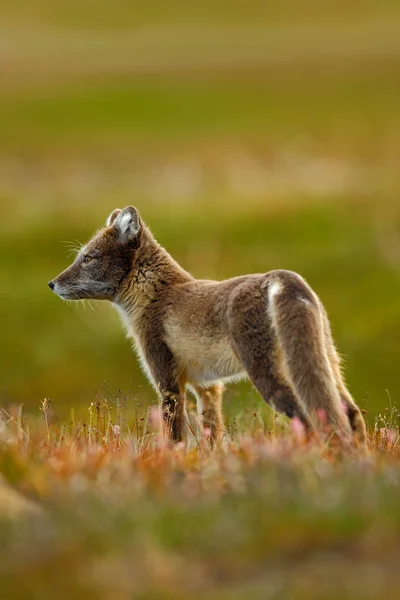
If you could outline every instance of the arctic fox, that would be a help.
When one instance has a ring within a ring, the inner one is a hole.
[[[185,394],[187,387],[195,394],[204,427],[208,428],[213,441],[219,441],[224,432],[221,406],[224,383],[248,377],[267,403],[290,418],[297,417],[310,432],[319,428],[321,413],[332,431],[342,440],[365,446],[366,432],[363,418],[344,383],[326,312],[319,298],[299,274],[284,270],[276,270],[261,274],[244,275],[223,281],[197,280],[177,263],[157,242],[134,207],[113,210],[104,227],[82,248],[72,265],[49,283],[50,288],[64,300],[85,299],[108,300],[118,307],[144,370],[160,397],[166,426],[172,439],[177,442],[182,439]]]

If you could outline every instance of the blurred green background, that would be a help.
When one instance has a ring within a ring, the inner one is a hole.
[[[300,272],[318,293],[328,309],[339,348],[345,358],[348,383],[357,401],[372,415],[398,399],[400,334],[400,10],[398,1],[302,2],[157,0],[138,2],[18,0],[0,3],[0,292],[1,330],[0,383],[2,405],[15,401],[36,412],[43,397],[51,398],[58,412],[67,416],[70,406],[83,413],[94,400],[127,395],[129,407],[136,396],[144,405],[155,396],[141,373],[112,306],[93,303],[93,308],[66,304],[49,292],[47,282],[70,263],[68,241],[85,241],[115,207],[134,203],[159,240],[194,276],[214,279],[284,267]],[[230,389],[225,402],[229,416],[261,402],[248,384]]]

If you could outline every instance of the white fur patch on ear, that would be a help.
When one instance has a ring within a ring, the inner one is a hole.
[[[136,223],[133,222],[133,218],[131,214],[130,213],[126,213],[126,214],[121,215],[121,217],[118,224],[122,234],[126,234],[129,230],[134,234],[138,233],[139,229]]]
[[[119,234],[122,241],[130,241],[140,232],[141,228],[141,224],[139,215],[136,209],[132,207],[127,207],[120,212],[117,216],[114,222],[114,226],[118,228]]]
[[[117,208],[110,214],[106,222],[106,226],[109,227],[112,225],[118,215],[119,214],[121,213],[121,209]]]

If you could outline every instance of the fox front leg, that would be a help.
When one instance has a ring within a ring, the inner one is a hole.
[[[177,386],[175,389],[160,390],[162,410],[163,418],[167,432],[172,441],[177,442],[182,440],[183,421],[184,409],[184,395]]]
[[[147,337],[143,346],[145,360],[152,379],[159,392],[164,422],[169,436],[174,442],[178,442],[182,440],[182,435],[184,414],[185,392],[184,385],[181,386],[176,375],[176,362],[174,357],[168,346],[160,335],[154,335],[154,331],[159,331],[160,329],[154,328],[151,335]]]

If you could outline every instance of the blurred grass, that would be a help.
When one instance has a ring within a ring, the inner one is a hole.
[[[386,412],[369,435],[370,456],[339,455],[326,446],[304,441],[299,433],[290,432],[278,421],[273,432],[259,413],[242,416],[232,439],[213,451],[202,437],[170,447],[151,419],[144,425],[123,423],[117,430],[118,413],[101,403],[97,419],[97,407],[92,407],[93,422],[48,424],[48,407],[43,406],[43,422],[25,416],[15,406],[10,413],[0,413],[0,541],[2,552],[0,567],[0,588],[4,597],[17,600],[108,599],[112,600],[145,599],[227,598],[300,599],[333,598],[364,599],[397,598],[399,546],[399,439],[396,424],[397,410]]]
[[[116,205],[136,204],[161,243],[197,277],[220,278],[276,268],[296,269],[307,278],[329,309],[340,350],[346,358],[348,381],[355,396],[373,414],[398,394],[400,222],[399,195],[400,116],[399,39],[395,32],[400,19],[397,2],[317,3],[229,3],[130,3],[119,1],[111,8],[107,3],[45,2],[3,3],[0,10],[4,33],[0,47],[0,209],[1,213],[0,262],[2,334],[0,376],[3,402],[23,402],[34,411],[43,397],[51,397],[61,413],[122,389],[145,403],[154,396],[139,371],[135,359],[112,310],[103,305],[84,311],[82,306],[67,307],[46,290],[46,282],[68,264],[68,250],[61,240],[86,240]],[[228,419],[258,399],[244,384],[226,402]]]
[[[147,151],[149,144],[159,145],[166,152],[165,145],[171,144],[173,148],[183,142],[195,144],[213,137],[220,139],[235,137],[267,147],[272,143],[298,135],[311,136],[321,143],[328,143],[328,149],[359,154],[379,161],[381,151],[388,141],[398,146],[400,119],[397,109],[400,92],[400,84],[396,75],[398,63],[385,69],[372,69],[372,73],[346,73],[340,77],[316,72],[301,74],[289,71],[285,76],[264,70],[250,74],[238,74],[215,79],[171,76],[166,79],[114,77],[110,80],[65,87],[47,88],[27,94],[16,93],[0,96],[0,110],[9,117],[1,122],[0,143],[12,151],[49,154],[62,150],[79,155],[90,151],[96,155],[109,151],[109,145],[132,146],[137,150],[142,143]]]
[[[343,0],[332,1],[328,0],[322,4],[316,0],[304,0],[301,4],[292,0],[284,0],[279,3],[265,2],[258,0],[249,0],[245,2],[238,0],[221,0],[217,4],[211,0],[205,0],[201,3],[172,0],[166,5],[159,0],[148,1],[144,0],[120,0],[113,6],[104,0],[87,0],[83,3],[76,0],[62,0],[55,5],[51,0],[16,0],[12,3],[4,3],[0,9],[4,22],[16,22],[19,26],[26,24],[78,28],[93,27],[101,30],[138,27],[157,24],[169,24],[182,26],[192,23],[226,24],[231,25],[235,23],[254,25],[265,20],[285,24],[294,22],[321,23],[356,21],[364,17],[379,18],[396,15],[398,7],[396,0],[383,0],[378,4],[372,0],[353,1],[347,2]]]

